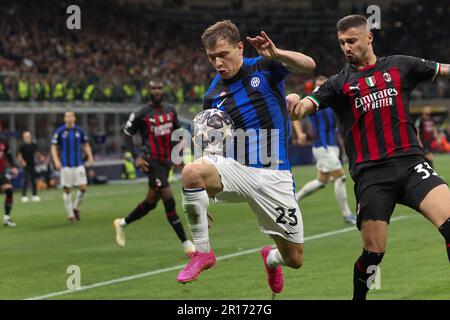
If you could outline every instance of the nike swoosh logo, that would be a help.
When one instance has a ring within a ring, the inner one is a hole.
[[[216,105],[217,108],[220,108],[225,101],[226,101],[228,97],[226,97],[226,98],[221,101],[221,102]]]
[[[299,233],[297,232],[291,232],[285,231],[286,236],[287,235],[291,235]]]

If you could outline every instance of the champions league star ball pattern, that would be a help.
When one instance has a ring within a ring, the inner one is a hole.
[[[233,136],[234,124],[232,120],[228,114],[218,109],[207,109],[196,115],[191,124],[191,130],[193,143],[195,148],[201,148],[202,154],[205,155],[209,154],[218,155],[225,155],[226,151],[227,141],[231,146],[231,140]]]

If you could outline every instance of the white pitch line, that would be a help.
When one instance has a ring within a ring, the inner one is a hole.
[[[68,290],[51,293],[45,295],[29,298],[24,300],[40,300],[57,296],[66,295],[64,294],[74,293],[91,289],[105,286],[146,277],[177,270],[184,268],[186,264],[156,270],[139,274],[134,275],[111,280],[102,282],[95,283],[91,285],[83,286],[78,289],[72,290]],[[356,227],[349,227],[347,228],[339,229],[334,231],[322,233],[304,238],[304,241],[308,241],[333,236],[338,234],[345,233],[352,231],[357,230]],[[260,247],[257,248],[249,249],[226,255],[220,256],[215,260],[221,260],[228,259],[232,258],[257,252],[260,250]],[[396,221],[408,218],[408,216],[397,216],[399,217],[392,218],[391,221]]]

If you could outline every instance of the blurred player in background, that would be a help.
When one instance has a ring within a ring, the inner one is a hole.
[[[116,241],[121,246],[125,246],[125,227],[146,215],[157,206],[159,199],[161,199],[165,208],[167,219],[182,243],[185,253],[189,256],[196,252],[193,243],[186,236],[180,219],[176,212],[176,204],[168,180],[169,172],[172,166],[171,157],[172,145],[171,136],[172,132],[180,127],[176,111],[170,106],[163,103],[163,80],[155,79],[149,82],[151,102],[136,113],[131,113],[124,129],[124,136],[126,148],[133,156],[136,167],[146,174],[148,178],[148,190],[146,199],[140,203],[127,217],[114,220],[113,224],[116,231]],[[133,135],[139,132],[142,139],[142,147],[137,150],[133,142]]]
[[[431,167],[434,167],[433,162],[432,145],[435,140],[437,140],[438,136],[437,127],[436,129],[435,123],[431,115],[431,111],[432,111],[430,106],[425,106],[422,111],[422,115],[418,118],[415,125],[417,130],[417,136],[420,144],[421,144],[424,151],[425,155],[424,155]]]
[[[21,201],[25,203],[29,201],[29,199],[27,196],[27,190],[30,182],[32,190],[32,195],[31,202],[38,202],[42,200],[37,194],[35,162],[35,157],[38,155],[37,144],[32,141],[32,137],[30,131],[25,131],[22,135],[23,144],[19,148],[18,155],[18,159],[19,165],[23,168],[24,178],[22,190],[22,196]]]
[[[311,115],[310,118],[314,133],[314,139],[313,154],[316,159],[317,173],[317,178],[305,184],[296,195],[297,202],[298,201],[322,188],[324,188],[331,177],[334,181],[334,186],[335,196],[340,207],[344,222],[355,225],[356,223],[356,217],[351,211],[348,204],[345,183],[346,178],[344,169],[339,158],[340,150],[338,143],[338,130],[336,122],[336,116],[331,108],[326,108]],[[300,121],[294,121],[292,126],[296,127],[297,135],[304,138],[303,130]],[[317,88],[321,85],[328,79],[323,76],[318,76],[315,82]]]
[[[398,55],[378,57],[374,54],[372,45],[373,35],[364,16],[353,15],[342,18],[337,24],[337,34],[340,45],[348,63],[341,72],[331,77],[309,96],[301,100],[298,95],[289,95],[288,106],[292,119],[299,119],[322,108],[332,107],[338,117],[345,136],[346,149],[350,164],[350,172],[355,182],[355,194],[357,202],[357,225],[361,232],[363,243],[363,252],[354,265],[353,300],[364,300],[375,276],[377,267],[382,261],[386,248],[388,225],[396,203],[401,203],[419,212],[435,225],[444,238],[449,261],[450,263],[450,189],[431,167],[424,157],[424,152],[418,141],[416,131],[409,112],[409,94],[418,83],[424,81],[434,81],[437,77],[450,78],[450,65],[407,56]]]
[[[236,25],[229,20],[224,20],[216,23],[205,30],[202,36],[202,42],[208,58],[217,73],[203,100],[203,109],[217,108],[227,113],[232,119],[236,129],[254,129],[260,135],[266,133],[265,139],[250,139],[243,145],[235,145],[239,149],[245,148],[245,160],[238,163],[235,159],[216,156],[206,156],[186,165],[182,173],[183,179],[183,207],[186,213],[197,251],[192,259],[178,275],[177,282],[184,283],[196,280],[201,272],[215,265],[216,259],[209,242],[207,210],[210,197],[221,202],[247,202],[257,217],[262,231],[272,237],[278,247],[265,246],[260,251],[266,271],[269,285],[273,293],[282,292],[284,281],[281,265],[285,265],[294,268],[300,268],[303,262],[303,224],[301,214],[294,196],[294,185],[287,153],[290,130],[290,120],[287,112],[283,81],[289,73],[288,67],[298,72],[307,73],[312,72],[315,67],[314,60],[302,53],[278,49],[264,31],[255,38],[247,37],[247,41],[255,48],[260,56],[252,59],[243,57],[244,46]],[[271,143],[272,139],[277,139],[277,147],[271,154],[270,163],[261,163],[262,149],[272,150]],[[254,154],[258,157],[257,161],[250,161]]]
[[[7,138],[1,135],[0,136],[0,188],[1,192],[5,193],[4,209],[3,224],[6,227],[16,227],[16,223],[13,222],[10,217],[13,204],[13,187],[7,172],[9,168],[10,174],[15,178],[18,174],[18,170],[11,153],[10,154],[9,145]],[[2,129],[0,124],[0,126],[0,132]]]
[[[91,167],[94,162],[93,154],[86,135],[83,129],[75,124],[76,118],[73,111],[66,111],[64,117],[64,124],[56,129],[52,141],[51,152],[54,163],[55,170],[60,170],[60,183],[63,188],[63,198],[69,222],[80,220],[80,205],[85,195],[87,188],[87,181],[86,170],[84,166],[82,152],[87,156],[87,166]],[[74,202],[72,200],[71,190],[76,185],[79,189],[76,194]]]

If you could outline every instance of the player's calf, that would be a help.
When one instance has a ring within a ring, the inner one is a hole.
[[[377,267],[381,262],[384,256],[384,252],[379,252],[379,253],[368,251],[363,249],[362,255],[356,260],[354,267],[354,274],[353,283],[354,285],[353,300],[365,300],[371,284],[368,278],[376,273]]]
[[[449,263],[450,261],[450,218],[445,221],[439,228],[440,233],[441,233],[445,240],[447,253],[448,255]]]
[[[137,205],[137,207],[124,219],[125,225],[129,224],[136,220],[140,219],[146,215],[148,214],[148,212],[155,208],[157,204],[153,202],[149,202],[145,199],[144,201]]]

